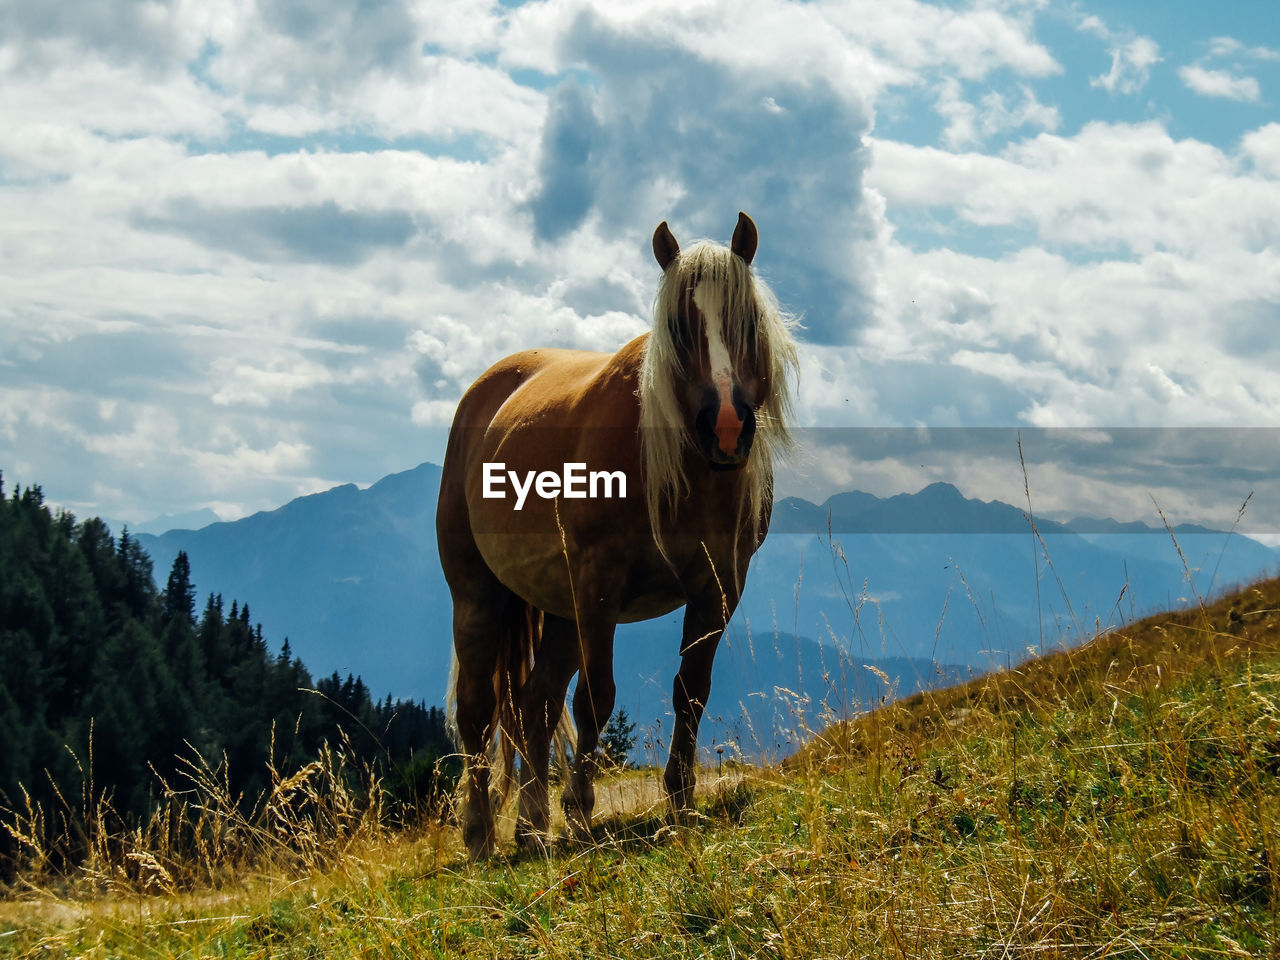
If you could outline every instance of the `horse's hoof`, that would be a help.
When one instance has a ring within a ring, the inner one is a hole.
[[[549,848],[546,836],[543,832],[534,830],[526,825],[522,827],[519,823],[515,835],[516,849],[522,853],[544,857],[548,855]]]
[[[560,834],[559,841],[567,847],[573,849],[587,847],[592,847],[597,843],[593,831],[589,828],[584,828],[579,825],[568,825],[566,830]]]
[[[653,843],[660,845],[670,843],[679,839],[681,832],[677,827],[670,824],[666,824],[658,828],[653,837]]]
[[[594,836],[590,817],[585,815],[581,807],[575,802],[565,802],[563,805],[564,809],[566,826],[568,830],[567,837],[577,842],[584,843],[594,842]]]
[[[480,826],[475,826],[464,829],[464,842],[471,860],[476,861],[488,859],[493,855],[495,848],[495,839],[493,830],[484,828]]]
[[[672,806],[670,810],[670,819],[673,826],[683,828],[695,826],[699,822],[707,818],[692,806]]]

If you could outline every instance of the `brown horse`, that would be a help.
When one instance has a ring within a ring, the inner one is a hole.
[[[454,670],[450,693],[452,715],[464,760],[464,839],[473,858],[489,855],[494,847],[493,805],[489,795],[491,745],[505,740],[522,758],[517,843],[537,848],[548,830],[547,780],[550,742],[560,720],[570,679],[580,674],[572,706],[579,740],[562,803],[574,834],[590,836],[598,733],[614,708],[613,641],[616,624],[658,617],[684,605],[682,663],[673,685],[674,731],[664,779],[675,816],[681,817],[693,803],[697,728],[710,690],[712,662],[719,640],[738,603],[750,559],[765,536],[771,511],[773,460],[789,443],[786,422],[797,359],[789,321],[750,266],[759,239],[753,221],[741,213],[729,249],[703,242],[682,253],[665,221],[654,232],[653,249],[664,274],[656,297],[654,328],[611,354],[552,349],[527,350],[496,363],[466,392],[457,409],[445,456],[437,514],[438,549],[454,602]]]

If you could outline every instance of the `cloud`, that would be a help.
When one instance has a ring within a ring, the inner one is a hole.
[[[572,75],[556,89],[539,151],[540,186],[531,207],[540,239],[560,238],[569,229],[609,231],[628,224],[637,247],[647,246],[647,230],[667,218],[683,243],[702,235],[724,240],[738,208],[755,215],[763,237],[759,265],[786,304],[804,315],[807,339],[823,343],[848,342],[865,322],[881,222],[860,187],[866,154],[861,140],[872,124],[871,99],[887,85],[919,83],[922,71],[950,69],[976,80],[1002,68],[1024,76],[1044,76],[1061,70],[1045,48],[1030,39],[1030,20],[989,9],[953,11],[922,3],[797,6],[758,1],[693,7],[667,2],[625,7],[568,2],[532,5],[517,10],[503,39],[498,62],[555,76]],[[1015,107],[996,96],[983,99],[983,129],[998,130],[1054,120],[1028,93]],[[578,172],[586,156],[591,170]]]
[[[1275,62],[1280,61],[1280,50],[1261,46],[1251,47],[1229,36],[1221,36],[1210,39],[1209,57],[1236,57],[1246,59]]]
[[[639,248],[658,221],[668,219],[682,243],[706,235],[725,240],[740,209],[755,215],[763,238],[759,263],[788,305],[805,313],[809,337],[822,341],[846,340],[859,324],[859,245],[868,228],[861,210],[860,174],[865,155],[860,138],[870,127],[870,114],[860,100],[816,77],[801,79],[724,63],[717,43],[703,44],[665,20],[662,33],[583,12],[570,23],[560,55],[590,77],[590,87],[569,80],[554,93],[538,162],[543,181],[532,205],[539,237],[548,241],[583,223],[645,225],[632,233]]]
[[[435,140],[432,152],[455,145],[472,154],[488,155],[513,143],[524,146],[538,137],[540,119],[545,110],[543,95],[515,82],[509,75],[489,65],[440,56],[422,57],[412,68],[389,74],[379,71],[356,75],[338,87],[302,102],[286,99],[249,99],[241,109],[246,131],[290,138],[341,133],[347,136],[399,140],[427,137]],[[479,143],[467,143],[467,137],[479,138]]]
[[[336,378],[332,368],[308,359],[286,367],[276,364],[264,367],[242,362],[231,363],[220,360],[212,365],[214,374],[225,384],[210,399],[217,406],[243,405],[264,408],[275,402],[286,402],[294,394],[303,390],[311,390],[334,382]]]
[[[1280,180],[1280,123],[1269,123],[1246,134],[1241,141],[1241,153],[1260,174],[1275,180]]]
[[[1010,104],[1003,93],[992,90],[983,95],[979,103],[975,104],[964,99],[962,87],[957,77],[947,77],[939,84],[935,110],[948,121],[942,136],[942,142],[953,150],[978,144],[999,133],[1006,133],[1030,126],[1046,130],[1056,130],[1061,121],[1058,109],[1040,103],[1032,89],[1024,84],[1019,87],[1020,101]]]
[[[1159,124],[1123,125],[1090,124],[1073,137],[1044,135],[1010,146],[997,158],[876,141],[867,186],[884,194],[891,218],[921,206],[953,209],[970,233],[1030,226],[1019,247],[997,258],[966,254],[943,245],[927,250],[891,243],[879,271],[876,321],[863,332],[864,358],[905,378],[922,365],[950,365],[967,369],[975,379],[964,388],[966,422],[980,421],[971,403],[974,395],[993,397],[995,414],[1046,427],[1098,424],[1266,424],[1280,407],[1280,393],[1268,371],[1280,355],[1262,331],[1280,318],[1280,266],[1267,224],[1280,214],[1280,181],[1250,173],[1253,154],[1265,155],[1266,130],[1250,135],[1233,156],[1193,140],[1174,141]]]
[[[1138,37],[1110,48],[1111,66],[1107,73],[1091,79],[1091,84],[1105,89],[1110,93],[1132,94],[1141,90],[1148,81],[1151,67],[1161,61],[1158,44],[1149,37]]]
[[[935,481],[953,482],[970,498],[1001,501],[1026,508],[1028,493],[1037,516],[1141,519],[1165,536],[1153,496],[1171,523],[1193,522],[1227,530],[1238,519],[1237,534],[1280,530],[1280,485],[1271,466],[1280,452],[1280,431],[1273,428],[1119,428],[1097,429],[1053,428],[943,428],[933,427],[804,429],[797,438],[809,459],[803,467],[778,476],[786,495],[801,495],[820,503],[832,492],[856,489],[882,496],[916,491]],[[1238,511],[1251,490],[1255,494],[1243,516]]]
[[[1131,31],[1116,31],[1111,29],[1098,16],[1090,15],[1081,19],[1076,28],[1082,32],[1092,34],[1105,42],[1111,59],[1108,73],[1091,78],[1091,85],[1103,88],[1110,93],[1132,94],[1141,90],[1148,82],[1151,68],[1163,59],[1160,55],[1159,45],[1150,37],[1135,34]]]
[[[1209,53],[1195,62],[1179,68],[1178,75],[1186,87],[1199,95],[1255,103],[1261,100],[1261,86],[1256,78],[1244,75],[1242,61],[1280,61],[1280,52],[1266,47],[1249,47],[1231,37],[1221,36],[1209,40]],[[1230,68],[1213,68],[1208,64],[1223,60],[1231,60]]]
[[[317,106],[340,94],[354,80],[374,74],[413,74],[424,39],[410,6],[398,0],[368,0],[356,4],[347,0],[320,0],[302,5],[284,0],[262,0],[256,4],[240,7],[210,24],[209,39],[215,46],[204,69],[213,80],[257,100]]]
[[[967,81],[979,80],[1002,68],[1024,77],[1043,77],[1060,73],[1063,69],[1046,47],[1033,39],[1031,7],[1019,9],[1017,5],[976,5],[959,10],[914,0],[890,4],[871,1],[856,3],[829,3],[822,6],[829,23],[840,30],[843,41],[866,46],[899,70],[952,72]]]
[[[212,208],[191,200],[174,200],[159,215],[137,214],[133,221],[139,228],[179,234],[203,245],[256,260],[351,265],[362,262],[379,249],[404,247],[415,234],[413,218],[405,211],[344,211],[331,201],[300,207]]]
[[[1066,423],[1120,415],[1139,422],[1261,420],[1280,409],[1264,369],[1274,369],[1276,170],[1272,128],[1248,132],[1237,151],[1172,137],[1162,125],[1089,124],[1061,136],[1062,116],[1038,81],[1064,69],[1036,35],[1043,5],[744,1],[610,3],[552,0],[511,8],[484,0],[281,3],[9,4],[0,15],[0,247],[1,465],[16,464],[72,502],[128,519],[210,505],[231,516],[339,481],[367,481],[435,455],[458,394],[495,358],[535,344],[609,350],[645,329],[657,275],[648,235],[665,218],[683,241],[727,238],[740,208],[754,215],[762,231],[757,267],[806,325],[800,410],[808,423]],[[943,111],[947,150],[926,150],[870,136],[893,102]],[[1159,54],[1107,30],[1116,92],[1146,76]],[[1214,40],[1225,70],[1263,54]]]
[[[4,176],[9,179],[80,170],[97,160],[105,146],[119,138],[150,139],[158,143],[170,137],[220,138],[229,127],[220,98],[189,76],[175,76],[159,84],[143,65],[114,65],[99,58],[87,57],[67,63],[52,64],[38,76],[15,72],[4,77],[6,96],[0,99],[0,159],[4,164]]]
[[[85,50],[116,64],[143,64],[158,74],[180,65],[198,52],[202,18],[185,3],[157,3],[141,4],[127,0],[95,0],[84,3],[9,3],[0,8],[0,34],[19,70],[43,71],[48,65],[65,62],[69,50],[81,55]]]
[[[552,94],[540,144],[539,173],[541,182],[538,193],[529,201],[536,232],[540,240],[554,240],[580,224],[592,206],[595,189],[592,160],[592,147],[600,132],[589,95],[573,78],[563,82]]]
[[[874,142],[875,165],[869,181],[893,205],[947,207],[969,224],[991,228],[1032,227],[1043,244],[1098,256],[1172,251],[1209,260],[1230,248],[1255,253],[1268,249],[1274,217],[1280,216],[1280,183],[1240,175],[1240,159],[1195,139],[1174,140],[1161,124],[1090,124],[1071,137],[1044,134],[1006,147],[999,156],[971,153],[960,154],[880,140]]]
[[[1257,80],[1251,77],[1237,77],[1228,71],[1208,69],[1199,65],[1193,64],[1183,66],[1178,69],[1178,74],[1187,88],[1203,96],[1216,97],[1246,102],[1257,102],[1260,98],[1260,86]]]

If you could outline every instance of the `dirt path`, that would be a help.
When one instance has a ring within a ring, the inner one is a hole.
[[[598,821],[620,816],[662,816],[666,810],[666,796],[661,770],[630,772],[610,777],[602,777],[596,784],[596,803],[593,820]],[[725,771],[718,775],[712,770],[703,769],[699,773],[695,796],[702,798],[732,786],[743,780],[746,774],[740,769]],[[513,841],[517,803],[512,799],[497,819],[497,830],[500,841]],[[563,811],[559,802],[559,789],[553,789],[551,800],[551,831],[554,837],[560,835],[565,829]]]

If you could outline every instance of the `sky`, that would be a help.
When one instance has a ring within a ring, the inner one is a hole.
[[[760,226],[756,268],[801,323],[800,456],[779,473],[779,490],[820,500],[841,489],[890,494],[948,479],[970,496],[1019,503],[1027,490],[1047,513],[1169,517],[1228,525],[1252,491],[1245,524],[1261,535],[1280,534],[1280,324],[1280,32],[1271,3],[854,0],[804,3],[775,0],[491,3],[484,0],[68,0],[55,4],[0,0],[0,464],[7,486],[36,483],[62,508],[133,523],[204,509],[231,520],[343,482],[366,484],[440,455],[458,397],[492,361],[539,344],[612,351],[647,328],[658,274],[649,241],[663,219],[683,244],[702,236],[726,242],[741,209]]]

